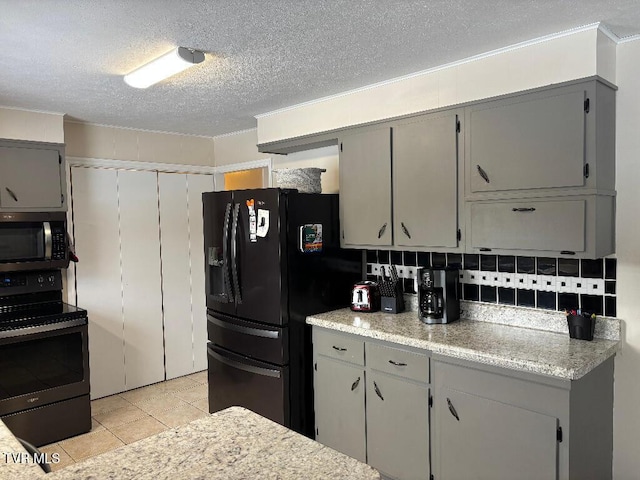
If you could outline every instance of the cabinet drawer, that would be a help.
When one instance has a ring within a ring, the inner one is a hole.
[[[383,372],[396,375],[425,383],[429,383],[429,358],[426,354],[422,354],[396,348],[389,347],[367,342],[366,345],[366,353],[367,367]]]
[[[471,248],[490,248],[518,250],[563,251],[583,252],[585,248],[586,201],[582,199],[542,200],[533,199],[529,201],[516,200],[512,201],[480,202],[471,204]]]
[[[334,334],[319,330],[314,327],[313,334],[313,345],[316,354],[322,355],[360,365],[364,365],[364,343],[361,339],[347,335]]]

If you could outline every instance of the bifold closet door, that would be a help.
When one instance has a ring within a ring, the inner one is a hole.
[[[168,379],[207,369],[206,350],[207,341],[205,292],[202,214],[202,191],[213,191],[213,179],[211,175],[190,174],[186,175],[160,173],[158,177],[159,189],[160,219],[162,254],[162,276],[164,319],[166,377]]]
[[[98,398],[125,390],[124,340],[122,310],[122,293],[121,284],[117,170],[72,167],[71,172],[73,188],[73,229],[77,255],[80,261],[72,266],[75,270],[77,305],[87,310],[89,317],[89,350],[91,394],[92,398]]]
[[[122,312],[124,329],[125,363],[125,385],[128,390],[164,380],[163,318],[162,303],[157,173],[153,172],[118,170],[118,181],[121,255],[122,267]]]
[[[189,227],[187,193],[187,177],[183,174],[158,173],[158,177],[162,255],[162,282],[164,321],[166,378],[169,379],[188,374],[193,372],[193,329],[191,317],[191,291],[189,249]]]
[[[205,283],[205,263],[204,252],[202,192],[214,191],[214,183],[212,175],[187,174],[188,196],[190,252],[191,286],[192,293],[191,297],[192,317],[194,337],[194,371],[207,370],[207,329]]]

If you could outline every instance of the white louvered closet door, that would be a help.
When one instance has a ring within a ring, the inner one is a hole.
[[[128,390],[164,380],[164,350],[163,345],[161,277],[157,173],[148,171],[137,171],[119,170],[118,174],[122,276],[122,312],[124,329],[125,359],[125,385]]]
[[[80,260],[75,266],[77,304],[88,311],[89,319],[89,350],[91,394],[92,398],[98,398],[125,390],[124,339],[124,328],[122,314],[122,294],[121,283],[117,172],[112,170],[76,167],[72,167],[71,172],[73,185],[73,229],[77,254]]]
[[[193,345],[194,351],[194,371],[199,371],[207,369],[207,329],[205,283],[205,268],[203,226],[202,193],[214,190],[213,175],[203,175],[191,174],[187,175],[188,197],[190,253],[191,285],[191,312],[193,325],[194,339]]]

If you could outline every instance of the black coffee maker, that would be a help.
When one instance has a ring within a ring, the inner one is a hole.
[[[455,320],[459,319],[460,308],[459,303],[459,298],[458,269],[440,269],[418,268],[418,278],[419,282],[418,293],[419,306],[418,307],[419,317],[423,322],[431,324],[442,323],[449,323]]]

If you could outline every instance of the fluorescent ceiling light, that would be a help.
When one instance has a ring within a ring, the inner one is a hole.
[[[146,88],[162,80],[178,73],[203,61],[205,56],[203,52],[183,47],[179,47],[138,68],[132,72],[124,76],[124,81],[129,85],[136,88]]]

